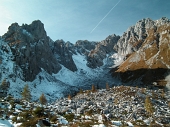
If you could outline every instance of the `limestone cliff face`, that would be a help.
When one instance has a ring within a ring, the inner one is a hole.
[[[126,55],[138,50],[142,44],[145,40],[149,33],[148,32],[149,29],[152,28],[156,28],[156,26],[161,24],[162,23],[157,23],[157,21],[154,21],[148,18],[147,19],[143,19],[138,21],[135,25],[128,28],[126,32],[124,32],[124,33],[121,37],[118,42],[115,46],[116,47],[114,47],[116,51],[120,54]],[[159,22],[161,22],[165,19],[161,18]]]
[[[16,66],[20,66],[22,68],[23,72],[23,76],[25,81],[30,81],[34,80],[36,76],[41,70],[41,68],[42,68],[48,72],[49,74],[53,73],[57,73],[61,68],[61,67],[56,59],[53,54],[50,47],[51,39],[46,35],[46,31],[44,30],[44,26],[42,22],[38,20],[33,22],[29,25],[24,24],[26,25],[19,26],[17,23],[12,24],[9,28],[7,33],[3,35],[4,40],[8,43],[12,50],[14,56],[14,61],[16,61]]]
[[[114,52],[116,51],[113,49],[120,37],[121,36],[118,36],[114,34],[113,35],[109,35],[106,39],[99,42],[90,41],[84,40],[79,40],[75,43],[74,47],[70,48],[72,49],[71,53],[72,51],[74,54],[79,53],[86,56],[87,62],[87,66],[93,69],[99,67],[101,67],[103,64],[103,60],[107,57],[111,55],[112,55],[113,51]],[[74,52],[73,51],[74,48]]]
[[[148,83],[155,82],[159,82],[165,77],[164,75],[170,68],[170,20],[166,18],[162,18],[158,20],[154,21],[148,18],[139,21],[133,26],[127,29],[127,30],[122,36],[118,36],[114,34],[108,36],[105,40],[98,42],[93,42],[85,40],[78,40],[74,45],[69,42],[65,42],[62,40],[58,40],[54,41],[48,37],[44,28],[44,24],[40,20],[33,21],[30,25],[24,24],[20,27],[17,23],[13,23],[9,28],[6,34],[5,33],[2,37],[6,43],[7,42],[11,49],[14,56],[14,60],[16,64],[14,71],[19,66],[23,72],[23,77],[22,75],[24,81],[33,81],[39,72],[43,69],[50,74],[59,72],[62,65],[72,71],[77,71],[76,62],[75,64],[72,55],[82,54],[87,61],[86,65],[92,69],[99,68],[104,65],[103,61],[107,58],[107,62],[110,64],[105,64],[107,68],[113,65],[113,59],[108,59],[116,52],[120,55],[126,56],[123,63],[116,69],[111,70],[113,75],[119,75],[124,82],[135,81],[133,80],[139,79],[143,82]]]
[[[72,58],[72,53],[73,55],[72,51],[71,53],[73,45],[72,44],[68,42],[66,43],[62,40],[56,40],[53,44],[53,53],[57,59],[59,63],[66,67],[67,68],[72,71],[77,71],[77,68]]]
[[[95,68],[99,67],[103,65],[103,59],[107,57],[108,54],[112,54],[114,51],[113,47],[115,46],[120,37],[115,35],[114,33],[113,35],[109,35],[106,39],[96,44],[94,49],[92,49],[89,53],[87,57],[87,66],[92,67],[90,68]]]
[[[169,19],[165,18],[161,18],[160,20],[153,21],[149,19],[145,19],[138,22],[135,26],[130,29],[128,29],[127,36],[122,36],[118,42],[117,46],[118,47],[118,52],[124,54],[129,54],[126,56],[128,56],[126,60],[119,66],[116,72],[120,74],[121,78],[126,82],[135,80],[141,78],[141,81],[149,84],[150,83],[156,82],[159,84],[163,84],[166,72],[170,69],[170,23]],[[123,39],[124,38],[124,42],[121,42]],[[121,45],[119,44],[124,43]]]
[[[86,55],[88,55],[90,51],[94,49],[97,43],[97,42],[90,41],[86,40],[78,40],[75,44],[74,46],[76,51],[81,54]]]

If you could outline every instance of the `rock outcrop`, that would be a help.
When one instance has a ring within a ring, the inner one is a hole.
[[[115,46],[114,49],[120,54],[126,55],[138,50],[146,38],[148,34],[147,31],[149,28],[154,27],[153,24],[154,26],[154,21],[152,21],[152,20],[148,18],[149,19],[143,19],[137,22],[135,26],[132,26],[128,28],[126,32],[124,32],[124,33],[121,37],[118,42]]]
[[[72,46],[71,43],[67,42],[66,44],[63,40],[56,40],[53,44],[53,52],[59,63],[66,67],[67,68],[72,71],[77,71],[77,68],[72,58],[72,52],[70,52],[69,50],[73,51],[71,49]]]
[[[88,55],[90,51],[94,49],[97,43],[97,42],[90,41],[86,40],[79,40],[75,43],[74,47],[75,46],[77,52],[81,54]]]
[[[110,55],[114,52],[114,51],[113,47],[115,46],[120,37],[121,36],[118,36],[114,34],[113,35],[109,35],[106,39],[96,44],[95,48],[90,51],[87,57],[87,66],[89,66],[91,68],[95,68],[99,67],[103,65],[103,59],[107,57],[107,55],[111,54]]]
[[[127,56],[126,60],[119,66],[117,71],[115,72],[119,74],[120,74],[121,79],[126,82],[133,81],[139,79],[145,84],[150,84],[154,82],[155,84],[160,85],[164,85],[167,83],[164,81],[166,72],[170,69],[170,20],[166,18],[162,18],[159,20],[153,21],[149,19],[145,19],[141,20],[134,26],[127,30],[127,32],[121,37],[116,46],[117,46],[117,51],[122,54],[126,54]],[[115,74],[114,72],[113,75]]]
[[[3,35],[3,39],[8,43],[11,49],[14,56],[14,61],[16,61],[16,67],[18,66],[22,69],[23,73],[24,81],[31,81],[35,79],[36,75],[40,72],[42,68],[50,74],[55,73],[57,73],[61,68],[61,67],[56,59],[53,54],[50,47],[51,40],[46,34],[43,23],[40,23],[42,22],[38,20],[33,22],[29,25],[24,25],[20,26],[16,23],[12,24],[8,29],[7,33]]]
[[[39,20],[33,21],[30,25],[24,24],[20,27],[17,23],[13,23],[9,28],[7,33],[2,36],[5,42],[9,45],[14,56],[13,60],[16,64],[14,68],[14,72],[20,67],[23,73],[23,81],[33,81],[37,75],[42,69],[50,74],[59,72],[62,67],[63,66],[70,70],[74,72],[78,70],[78,68],[72,56],[77,55],[83,56],[83,66],[87,66],[92,69],[98,68],[102,67],[103,71],[107,72],[105,69],[112,66],[114,57],[113,53],[117,52],[117,56],[121,55],[125,56],[124,62],[116,69],[115,68],[111,71],[113,76],[118,76],[125,82],[134,81],[134,80],[142,82],[148,84],[155,82],[158,84],[164,84],[164,80],[166,72],[170,70],[170,41],[169,43],[170,35],[170,20],[166,18],[162,18],[158,20],[154,21],[148,18],[147,19],[143,19],[137,22],[136,25],[130,27],[121,37],[114,34],[109,36],[104,40],[100,42],[92,42],[85,40],[78,40],[74,45],[69,42],[65,42],[62,40],[58,40],[54,41],[48,37],[46,32],[44,28],[44,24]],[[77,56],[75,61],[79,61]]]

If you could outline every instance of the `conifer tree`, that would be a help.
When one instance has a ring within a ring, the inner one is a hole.
[[[21,93],[24,100],[30,101],[29,100],[31,99],[31,95],[28,84],[26,84],[24,88],[22,93]]]
[[[150,114],[148,115],[152,115],[154,111],[154,108],[149,97],[147,96],[145,100],[145,104],[144,104],[146,111]]]
[[[106,90],[109,90],[110,88],[107,82],[106,84]]]
[[[83,90],[81,88],[79,92],[81,95],[83,92]]]
[[[71,95],[69,93],[68,98],[68,100],[71,100]]]
[[[39,99],[41,104],[45,105],[47,102],[47,100],[44,94],[42,92],[42,94]]]
[[[96,90],[94,85],[92,85],[92,92],[95,92]]]

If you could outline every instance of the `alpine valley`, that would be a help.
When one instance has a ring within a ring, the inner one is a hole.
[[[140,20],[133,26],[129,27],[121,36],[113,34],[108,36],[103,40],[99,42],[84,40],[79,40],[74,44],[60,40],[53,41],[47,34],[44,28],[44,24],[39,20],[34,21],[30,24],[23,24],[21,27],[18,23],[14,23],[9,26],[8,30],[4,35],[0,37],[0,81],[1,83],[5,81],[8,85],[8,88],[4,90],[0,88],[0,97],[12,96],[17,99],[21,99],[21,94],[25,85],[27,84],[31,92],[32,102],[37,102],[42,93],[44,94],[48,101],[54,103],[57,99],[61,99],[69,95],[73,96],[82,89],[83,90],[87,90],[91,89],[92,85],[99,90],[106,88],[106,83],[110,88],[112,87],[116,90],[131,89],[131,93],[139,89],[139,91],[146,88],[149,95],[150,90],[165,90],[167,98],[170,98],[169,92],[170,88],[170,20],[164,16],[162,18],[154,21],[148,18]],[[107,95],[110,91],[105,91]],[[95,93],[96,97],[100,93]],[[87,103],[95,103],[90,101]]]

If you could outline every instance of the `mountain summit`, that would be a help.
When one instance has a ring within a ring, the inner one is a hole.
[[[7,33],[2,36],[3,39],[4,37],[4,41],[10,46],[12,53],[14,56],[14,60],[16,65],[14,68],[16,71],[18,66],[22,69],[23,73],[23,79],[21,80],[28,81],[33,81],[38,73],[40,72],[42,68],[48,72],[49,74],[56,73],[61,69],[61,67],[56,59],[53,54],[50,47],[50,43],[52,43],[52,41],[46,34],[43,23],[40,22],[42,21],[36,20],[38,21],[34,21],[29,25],[25,24],[21,26],[20,26],[16,23],[12,24],[8,29]]]
[[[135,26],[130,27],[123,35],[119,40],[116,46],[115,46],[118,52],[118,53],[127,55],[126,56],[126,60],[120,65],[116,71],[116,73],[119,73],[124,82],[133,81],[139,79],[140,79],[141,83],[144,84],[150,84],[154,82],[158,85],[164,85],[166,84],[165,77],[168,70],[169,72],[170,66],[170,20],[166,18],[162,18],[153,22],[151,19],[144,19],[137,22]]]
[[[81,88],[89,89],[93,83],[97,87],[101,88],[105,87],[106,82],[112,85],[128,84],[129,85],[148,85],[165,86],[167,82],[165,79],[169,72],[170,66],[170,20],[164,17],[155,21],[148,18],[138,21],[135,25],[128,28],[126,32],[121,36],[115,35],[109,35],[106,39],[99,42],[91,42],[87,40],[79,40],[74,44],[60,40],[53,41],[47,34],[44,28],[44,24],[39,20],[33,21],[30,25],[24,24],[20,26],[16,23],[14,23],[9,27],[7,32],[1,37],[0,54],[2,55],[0,58],[1,62],[0,66],[2,71],[1,70],[0,80],[7,79],[10,83],[9,93],[19,96],[19,93],[25,84],[29,84],[34,95],[35,98],[43,93],[47,94],[49,99],[54,99],[68,94],[77,91]]]

